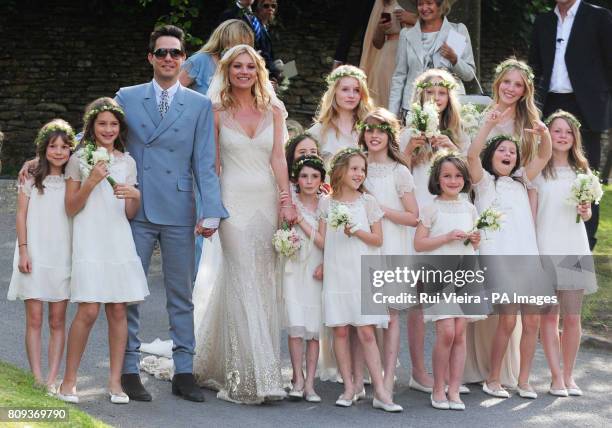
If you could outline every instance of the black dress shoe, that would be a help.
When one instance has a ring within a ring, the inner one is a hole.
[[[172,393],[185,399],[190,401],[199,402],[205,402],[204,396],[200,388],[196,383],[193,374],[189,373],[178,373],[180,374],[175,374],[172,380]]]
[[[152,401],[152,397],[150,393],[145,389],[141,381],[139,374],[122,374],[121,379],[121,385],[123,390],[128,396],[131,400],[138,401],[145,401],[147,402]]]

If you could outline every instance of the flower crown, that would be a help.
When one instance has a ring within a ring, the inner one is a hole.
[[[86,112],[83,119],[83,124],[87,124],[92,117],[96,117],[99,114],[106,111],[111,112],[118,114],[123,117],[125,117],[125,113],[120,107],[109,104],[104,104],[104,105],[94,108]]]
[[[365,73],[361,70],[355,67],[340,67],[333,71],[326,77],[326,81],[328,86],[332,86],[336,81],[345,77],[351,77],[355,78],[361,82],[365,84],[367,79]]]
[[[505,134],[501,134],[503,135],[498,135],[487,140],[485,144],[485,146],[495,145],[499,142],[504,141],[510,141],[514,143],[517,149],[517,151],[520,151],[520,143],[518,139],[512,136]]]
[[[507,70],[511,68],[515,68],[520,70],[526,74],[529,83],[533,83],[535,76],[531,67],[523,62],[515,59],[507,59],[496,66],[495,71],[496,78]]]
[[[577,129],[580,129],[582,125],[576,117],[572,114],[566,111],[561,110],[557,110],[546,118],[544,122],[548,127],[556,118],[562,118],[566,120]]]
[[[308,166],[308,164],[315,165],[320,168],[324,169],[324,163],[322,159],[318,156],[314,155],[306,155],[308,156],[303,156],[299,158],[294,163],[292,167],[292,177],[296,177],[300,170],[304,165]]]
[[[356,147],[349,147],[342,149],[336,153],[333,157],[331,162],[330,171],[334,169],[336,165],[336,164],[341,158],[353,155],[354,154],[363,154],[363,152],[360,148]]]
[[[416,88],[420,90],[424,90],[431,87],[443,87],[450,91],[457,88],[457,84],[451,81],[443,80],[435,82],[427,81],[423,81],[416,84]]]
[[[430,164],[429,171],[428,175],[432,176],[431,175],[435,167],[441,163],[452,158],[462,158],[461,154],[455,150],[443,149],[436,152],[433,156]]]
[[[393,134],[393,128],[387,123],[374,124],[370,124],[362,122],[357,122],[356,126],[359,131],[368,130],[378,129],[384,132],[388,133]]]
[[[76,144],[75,135],[73,130],[71,126],[66,122],[62,120],[57,120],[51,122],[40,129],[35,140],[35,145],[40,146],[44,144],[52,133],[57,132],[61,132],[65,133],[68,138],[72,149]]]

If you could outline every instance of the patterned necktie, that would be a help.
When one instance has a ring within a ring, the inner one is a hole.
[[[257,17],[253,15],[248,15],[247,19],[249,20],[253,29],[253,31],[255,35],[255,39],[256,41],[260,41],[263,35],[263,29],[262,25]]]
[[[168,91],[166,90],[162,90],[158,107],[158,109],[162,118],[163,118],[169,109],[169,98]]]

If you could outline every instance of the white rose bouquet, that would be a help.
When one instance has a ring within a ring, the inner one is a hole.
[[[575,206],[587,203],[592,203],[599,204],[604,192],[598,177],[593,174],[577,174],[577,176],[573,183],[570,191],[571,195],[568,199],[569,203]],[[579,223],[580,219],[580,214],[576,214],[576,223]]]
[[[479,131],[482,119],[482,113],[474,104],[468,103],[461,106],[461,110],[460,115],[464,131],[471,137],[469,138],[474,138]]]
[[[427,139],[440,135],[439,124],[439,113],[437,107],[433,101],[426,101],[422,106],[415,102],[408,113],[406,122],[409,129],[412,134],[424,134]],[[428,143],[427,147],[431,152],[431,147]]]
[[[488,230],[495,231],[500,230],[503,218],[503,213],[499,211],[492,207],[489,207],[482,212],[479,216],[475,223],[474,228],[467,233],[472,233],[478,230],[482,230],[484,231]],[[466,246],[471,242],[468,238],[463,242]]]
[[[328,220],[330,226],[336,230],[352,224],[352,220],[351,213],[349,209],[346,205],[340,204],[335,204],[331,209],[329,213]]]
[[[93,167],[99,162],[104,162],[110,167],[114,161],[114,156],[108,152],[109,151],[102,147],[96,147],[96,145],[90,142],[86,143],[80,158],[80,170],[84,177],[88,177],[90,174]],[[106,178],[110,185],[114,187],[116,185],[116,181],[112,177],[108,176]]]

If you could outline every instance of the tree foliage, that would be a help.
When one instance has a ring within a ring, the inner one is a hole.
[[[193,22],[192,20],[199,16],[199,11],[203,4],[203,0],[168,0],[170,9],[168,13],[160,16],[157,20],[156,25],[172,24],[180,27],[184,30],[186,41],[191,44],[197,45],[202,44],[202,39],[191,34]],[[142,7],[146,7],[153,3],[153,0],[138,0]]]

